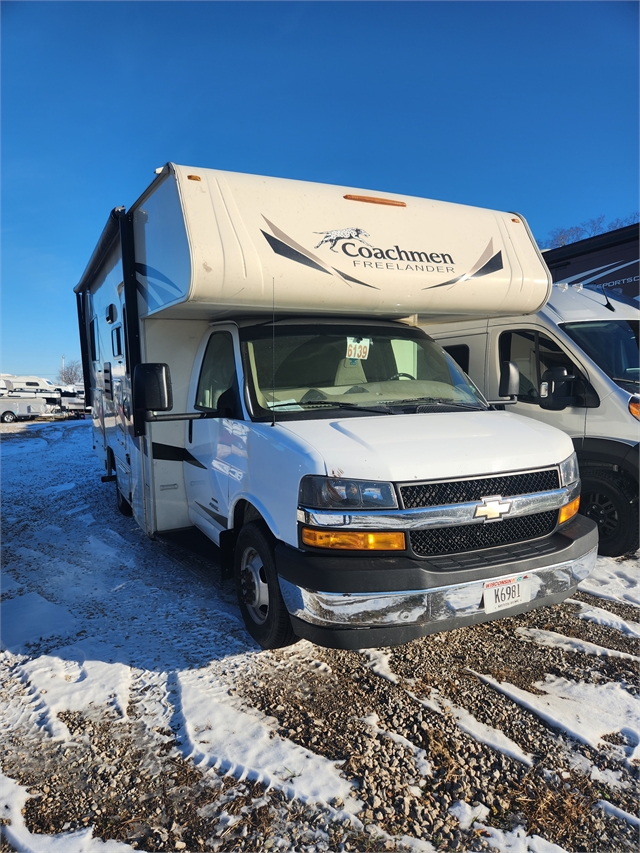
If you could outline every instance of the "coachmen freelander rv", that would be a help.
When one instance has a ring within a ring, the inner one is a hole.
[[[552,427],[493,408],[440,348],[416,326],[400,320],[534,312],[546,302],[552,281],[523,218],[517,215],[399,195],[167,164],[131,209],[114,209],[76,290],[87,397],[93,408],[94,441],[123,512],[131,512],[148,535],[195,526],[220,546],[223,569],[234,573],[241,611],[250,634],[264,647],[280,647],[300,636],[326,646],[357,648],[400,643],[425,634],[473,624],[562,601],[593,568],[597,545],[596,523],[578,514],[580,480],[571,438]],[[518,389],[513,366],[506,365],[501,395]]]

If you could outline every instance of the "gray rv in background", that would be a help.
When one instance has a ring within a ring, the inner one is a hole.
[[[553,249],[543,251],[543,257],[552,275],[553,281],[575,285],[580,284],[587,289],[604,291],[638,301],[640,286],[639,270],[640,246],[640,225],[634,224]]]

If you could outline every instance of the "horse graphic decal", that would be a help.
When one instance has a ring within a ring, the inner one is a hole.
[[[322,240],[313,248],[317,249],[324,244],[329,243],[330,250],[337,252],[335,248],[338,240],[354,239],[368,246],[372,245],[362,238],[362,236],[366,237],[371,236],[364,229],[358,228],[345,228],[347,229],[325,231],[313,233],[324,235]]]

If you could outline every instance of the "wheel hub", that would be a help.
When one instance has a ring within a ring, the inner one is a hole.
[[[262,624],[267,620],[269,609],[269,591],[262,559],[256,550],[247,547],[242,557],[240,572],[240,581],[242,600],[254,622]]]
[[[592,494],[587,497],[585,515],[589,518],[597,523],[600,537],[603,538],[611,536],[617,529],[619,521],[615,505],[606,495],[600,494]]]

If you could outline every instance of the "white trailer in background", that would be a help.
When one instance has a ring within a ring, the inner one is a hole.
[[[400,643],[428,633],[476,623],[563,600],[594,565],[597,542],[595,523],[577,514],[581,484],[571,440],[557,429],[493,408],[471,384],[450,358],[414,324],[435,316],[453,318],[536,312],[548,299],[551,279],[522,216],[406,196],[167,164],[131,209],[114,209],[76,290],[86,392],[93,409],[94,443],[105,464],[105,479],[115,480],[119,508],[132,514],[149,536],[196,526],[221,548],[222,569],[234,572],[241,611],[250,634],[264,647],[279,647],[301,636],[324,645],[353,648]],[[506,371],[502,395],[516,387]]]
[[[12,423],[18,420],[27,420],[46,415],[49,407],[42,397],[28,396],[0,395],[0,422],[5,423]]]
[[[4,423],[20,418],[42,416],[55,416],[84,418],[87,411],[83,387],[79,386],[55,384],[49,380],[32,375],[19,375],[3,373],[0,377],[0,402],[4,404],[0,419],[5,415]]]

